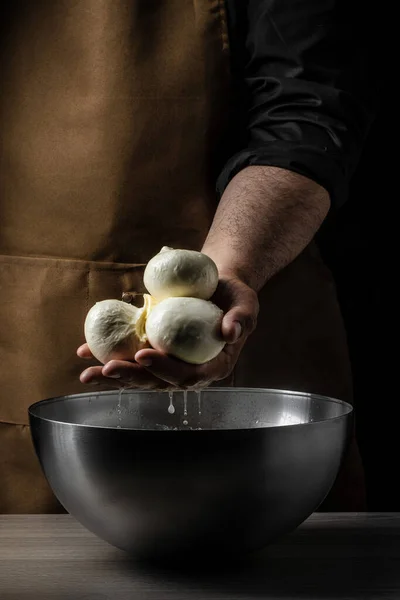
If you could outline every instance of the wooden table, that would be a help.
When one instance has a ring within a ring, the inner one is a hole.
[[[190,574],[168,569],[158,569],[136,564],[124,553],[106,544],[84,529],[69,515],[0,516],[0,600],[234,600],[238,599],[303,600],[371,600],[400,599],[400,514],[339,514],[315,514],[293,533],[234,569],[223,569],[217,564],[214,572],[204,572],[198,564]]]

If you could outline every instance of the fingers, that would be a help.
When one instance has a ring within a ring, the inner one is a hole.
[[[258,310],[249,304],[243,305],[234,306],[234,307],[224,315],[221,328],[223,339],[229,344],[235,344],[243,335],[247,337],[249,335],[253,332],[256,326]]]
[[[243,330],[241,323],[233,318],[228,314],[224,316],[221,327],[222,336],[224,341],[228,344],[233,344],[237,342],[240,338],[242,334]]]
[[[113,386],[117,388],[124,387],[143,389],[158,389],[163,390],[169,387],[168,383],[159,379],[138,364],[125,361],[119,361],[115,360],[110,362],[103,366],[90,367],[81,373],[80,378],[81,383],[88,384],[104,384]]]
[[[174,387],[189,388],[197,386],[207,386],[212,382],[222,379],[229,374],[229,363],[223,351],[216,359],[201,365],[192,365],[150,349],[146,350],[141,350],[136,354],[135,359],[140,365],[145,366],[146,370],[158,379],[163,380]]]
[[[81,358],[86,359],[90,359],[94,358],[89,348],[88,344],[84,343],[86,344],[81,345],[77,350],[77,355]]]
[[[230,294],[230,300],[229,304],[226,308],[221,327],[222,335],[226,343],[231,344],[235,344],[242,336],[247,337],[255,330],[259,310],[259,306],[257,294],[245,285],[234,282],[227,282],[226,298]]]
[[[135,356],[135,360],[141,365],[150,373],[156,377],[165,381],[172,385],[180,386],[189,380],[198,381],[202,376],[200,369],[197,365],[190,365],[166,355],[153,350],[147,349],[138,352]]]
[[[91,367],[87,369],[81,373],[80,378],[81,383],[86,384],[98,384],[102,378],[102,367],[98,366],[94,367]]]

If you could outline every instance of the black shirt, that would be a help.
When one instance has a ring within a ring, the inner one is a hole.
[[[359,160],[367,135],[378,109],[379,76],[378,59],[373,43],[376,39],[376,28],[372,29],[373,8],[354,0],[226,0],[230,41],[236,114],[231,123],[232,149],[234,153],[228,161],[220,174],[217,186],[218,192],[222,193],[231,178],[244,167],[251,165],[271,165],[294,171],[313,179],[328,190],[334,207],[341,206],[347,197],[350,181]]]

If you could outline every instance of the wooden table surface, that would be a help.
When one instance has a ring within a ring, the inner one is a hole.
[[[400,514],[361,513],[357,514],[320,514],[314,515],[294,532],[244,563],[229,569],[216,564],[214,572],[204,571],[200,565],[193,565],[193,572],[181,572],[177,569],[158,569],[136,564],[123,552],[115,549],[88,532],[69,515],[0,516],[0,600],[11,600],[234,600],[239,599],[302,600],[369,600],[400,599]]]

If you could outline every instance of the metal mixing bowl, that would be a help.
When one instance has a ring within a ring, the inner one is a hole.
[[[175,414],[168,413],[169,393],[125,391],[120,398],[117,391],[74,395],[42,401],[31,406],[29,412],[32,436],[37,454],[49,483],[61,503],[83,525],[104,540],[141,558],[154,558],[201,554],[208,557],[222,553],[238,554],[258,549],[300,525],[321,503],[334,483],[350,436],[353,407],[343,402],[320,396],[291,392],[261,389],[215,388],[201,392],[201,415],[198,394],[190,391],[187,396],[187,415],[184,415],[184,392],[174,392]]]

